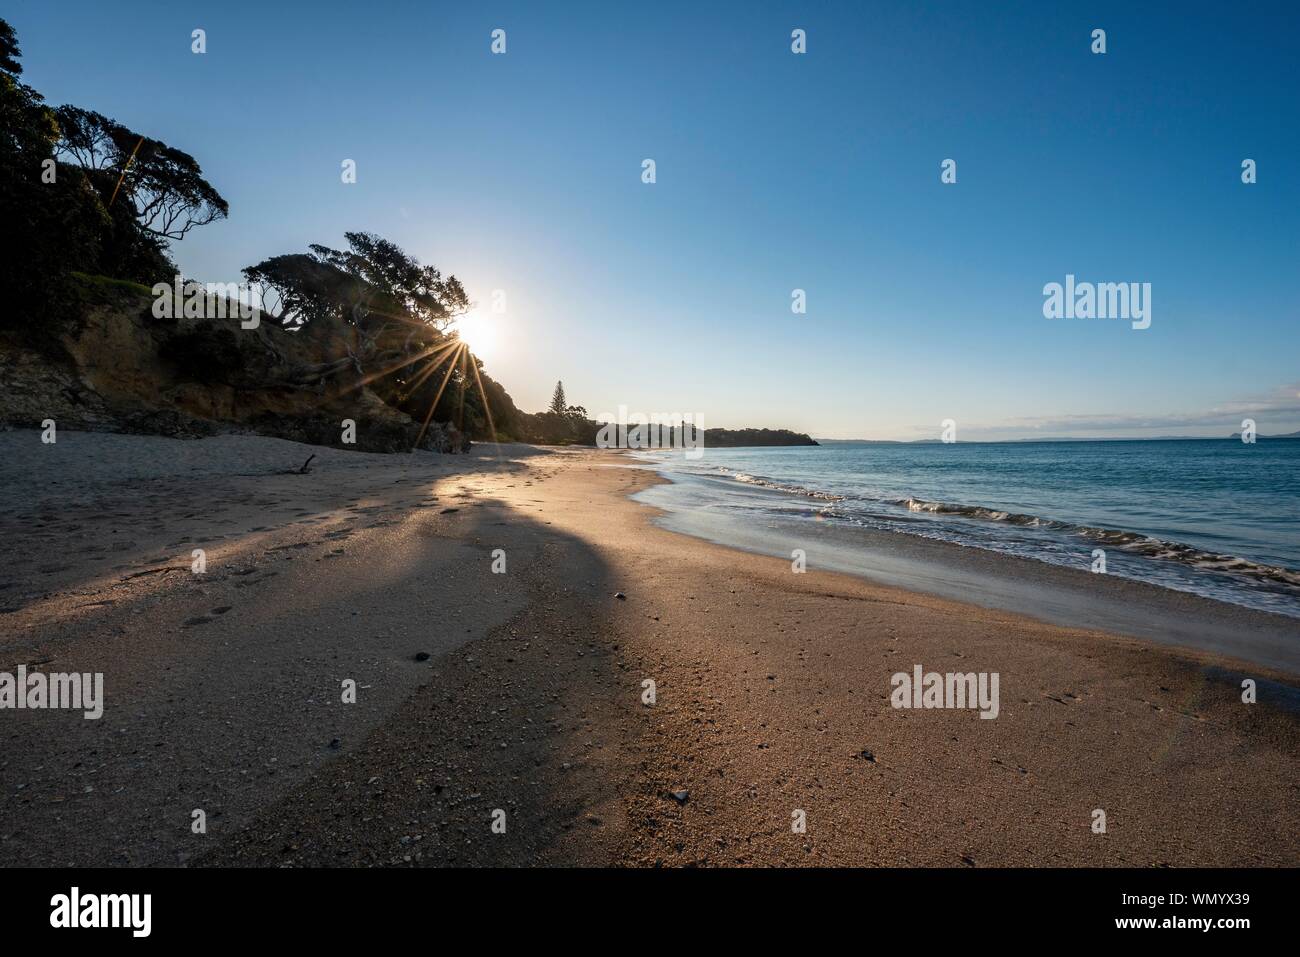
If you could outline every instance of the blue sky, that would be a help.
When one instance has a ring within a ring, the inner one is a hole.
[[[526,411],[544,407],[557,378],[587,411],[694,412],[709,426],[781,426],[828,437],[937,438],[943,418],[956,419],[959,439],[1060,435],[1229,434],[1250,414],[1263,434],[1300,430],[1300,185],[1300,116],[1294,65],[1300,58],[1300,15],[1293,4],[825,3],[131,3],[10,1],[4,15],[18,30],[28,80],[53,104],[75,102],[192,153],[232,206],[229,220],[193,232],[173,253],[187,275],[207,281],[238,281],[241,267],[315,243],[340,246],[344,229],[373,230],[459,278],[482,305],[500,288],[508,298],[486,366]],[[1043,285],[1070,274],[1082,281],[1152,283],[1152,324],[1043,318]],[[790,52],[791,29],[807,30],[808,53]],[[490,54],[492,29],[506,29],[507,54]],[[1107,54],[1090,53],[1092,29],[1107,30]],[[791,314],[792,289],[807,290],[808,313]],[[1242,159],[1258,162],[1258,183],[1241,184]],[[939,182],[943,159],[957,160],[957,184]],[[190,53],[192,29],[206,30],[208,53]],[[357,184],[340,183],[340,162],[357,161]],[[642,159],[656,160],[657,183],[641,183]]]

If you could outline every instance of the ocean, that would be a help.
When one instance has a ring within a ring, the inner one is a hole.
[[[645,493],[642,500],[677,510],[705,510],[749,524],[791,519],[901,533],[1093,572],[1104,561],[1104,572],[1259,610],[1300,618],[1300,439],[1261,439],[1250,445],[1233,438],[1196,440],[897,444],[885,443],[834,443],[816,447],[705,449],[702,457],[691,461],[680,452],[638,452],[672,482]]]

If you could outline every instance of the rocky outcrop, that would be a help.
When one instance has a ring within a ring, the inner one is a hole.
[[[315,444],[382,452],[409,451],[416,446],[442,452],[468,449],[468,440],[448,424],[430,423],[428,427],[384,402],[367,386],[352,328],[343,323],[318,322],[289,333],[269,316],[252,329],[242,328],[238,315],[217,316],[227,309],[206,308],[203,316],[159,318],[154,315],[154,297],[149,289],[131,284],[86,279],[83,298],[70,307],[68,315],[48,328],[0,337],[0,425],[37,428],[48,418],[64,428],[98,431],[143,432],[190,438],[222,431],[247,431]],[[347,422],[354,423],[355,443],[343,442]]]

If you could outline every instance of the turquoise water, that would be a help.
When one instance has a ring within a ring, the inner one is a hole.
[[[921,444],[838,443],[817,447],[705,450],[702,459],[688,460],[680,454],[646,453],[676,485],[667,491],[680,503],[759,516],[766,512],[922,536],[1089,570],[1096,564],[1094,549],[1105,551],[1106,572],[1264,610],[1300,617],[1300,439],[1262,439],[1253,444],[1216,440]]]

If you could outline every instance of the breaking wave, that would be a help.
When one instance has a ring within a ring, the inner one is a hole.
[[[722,467],[717,467],[717,472],[739,482],[815,499],[835,502],[843,500],[843,496],[811,489],[796,485],[780,483]]]
[[[1163,540],[1137,532],[1079,525],[1023,514],[981,507],[920,500],[909,497],[893,503],[910,511],[962,517],[994,522],[1004,522],[1015,526],[1051,529],[1073,534],[1090,541],[1148,558],[1178,562],[1195,568],[1230,572],[1261,581],[1300,587],[1300,571],[1282,566],[1254,562],[1243,558],[1211,552],[1182,543]]]

